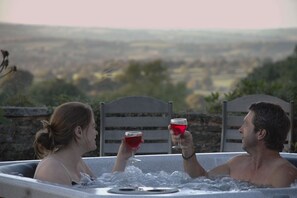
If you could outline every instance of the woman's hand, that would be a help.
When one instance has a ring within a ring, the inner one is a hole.
[[[128,145],[127,144],[124,139],[123,139],[120,146],[118,151],[117,158],[121,159],[122,160],[128,160],[132,155],[132,148]]]
[[[123,139],[118,151],[117,157],[112,172],[122,172],[124,171],[128,160],[132,155],[132,151],[131,147],[129,147],[126,143],[124,139]]]

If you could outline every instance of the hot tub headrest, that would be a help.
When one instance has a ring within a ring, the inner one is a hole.
[[[0,173],[10,174],[12,175],[16,175],[33,178],[34,176],[35,171],[38,164],[38,162],[23,162],[25,163],[21,163],[6,165],[0,166]]]
[[[296,167],[297,167],[297,158],[295,157],[285,157],[286,159]]]

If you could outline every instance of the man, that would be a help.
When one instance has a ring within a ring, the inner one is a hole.
[[[279,152],[282,151],[284,143],[290,128],[290,121],[286,114],[280,106],[275,104],[263,102],[259,102],[251,105],[242,125],[239,130],[242,135],[242,148],[248,153],[242,155],[236,156],[225,163],[207,172],[197,161],[191,133],[187,131],[181,141],[184,146],[182,149],[183,162],[185,171],[192,177],[205,176],[219,176],[228,175],[233,178],[238,180],[247,181],[257,185],[262,185],[276,187],[287,187],[297,179],[297,168],[285,159],[280,156]],[[173,142],[178,141],[178,137],[173,135],[172,131],[171,131]]]

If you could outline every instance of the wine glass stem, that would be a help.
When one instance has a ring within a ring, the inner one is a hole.
[[[178,145],[180,149],[181,147],[181,138],[179,136],[178,141]]]
[[[132,165],[136,162],[142,161],[139,159],[135,158],[135,151],[132,151],[132,154],[130,160],[129,160]]]

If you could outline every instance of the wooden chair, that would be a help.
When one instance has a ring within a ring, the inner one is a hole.
[[[129,97],[123,97],[107,103],[101,103],[100,110],[100,156],[112,155],[116,155],[120,144],[125,132],[129,130],[138,130],[143,132],[144,143],[141,144],[139,149],[136,154],[162,154],[171,153],[171,140],[168,128],[172,114],[172,102],[165,102],[152,97],[140,96],[133,96]]]
[[[270,102],[275,103],[281,106],[288,115],[292,124],[293,121],[293,102],[287,102],[279,98],[273,96],[260,94],[253,95],[248,95],[241,97],[235,99],[231,101],[224,101],[222,107],[222,122],[221,145],[221,152],[243,151],[242,146],[241,134],[239,133],[239,129],[243,122],[243,120],[246,115],[248,111],[249,106],[253,103],[262,101],[265,102]],[[284,151],[289,151],[291,143],[292,135],[292,126],[288,134],[287,140],[284,146]]]

